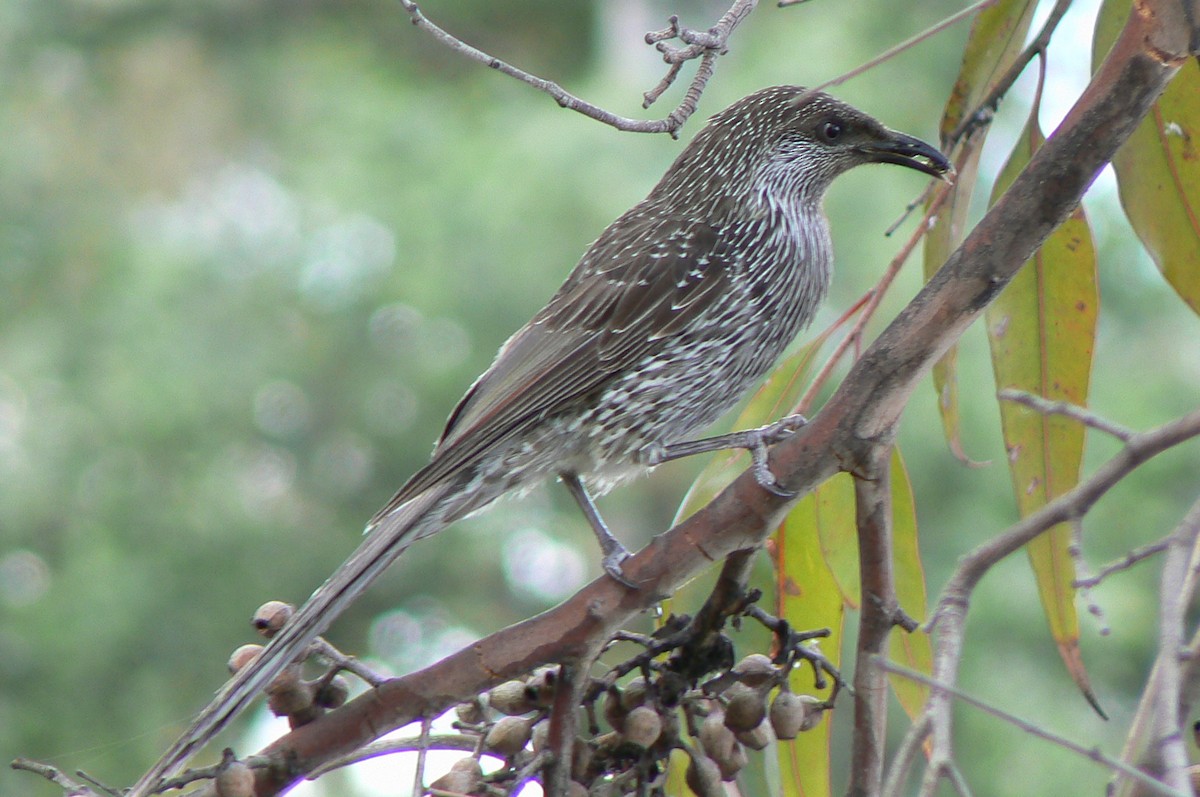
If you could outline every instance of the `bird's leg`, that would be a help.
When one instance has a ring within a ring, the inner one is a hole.
[[[630,588],[637,588],[637,585],[631,582],[625,577],[620,564],[631,555],[623,544],[611,533],[600,514],[593,500],[578,475],[572,472],[563,472],[559,474],[561,480],[577,503],[591,526],[603,554],[602,567],[613,579]]]
[[[644,450],[643,461],[650,466],[673,460],[698,454],[738,448],[745,449],[751,454],[756,481],[766,490],[782,498],[794,498],[796,493],[782,487],[770,470],[768,462],[768,447],[785,439],[808,422],[801,414],[787,416],[776,422],[759,428],[744,430],[697,440],[650,447]]]

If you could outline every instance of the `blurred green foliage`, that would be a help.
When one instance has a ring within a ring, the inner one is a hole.
[[[599,230],[649,189],[680,147],[668,138],[621,134],[558,108],[547,97],[451,54],[412,28],[399,5],[386,1],[0,0],[0,753],[41,758],[123,785],[146,765],[222,680],[225,655],[250,636],[244,619],[265,599],[302,600],[352,549],[363,523],[424,460],[450,408],[507,335],[539,307]],[[335,628],[333,641],[403,671],[546,606],[599,571],[589,532],[558,489],[506,504],[414,548]],[[720,15],[721,3],[432,0],[423,9],[455,34],[630,116],[663,68],[637,37],[675,12],[701,28]],[[1094,390],[1096,410],[1137,428],[1161,422],[1194,404],[1200,372],[1195,350],[1176,353],[1197,324],[1159,282],[1108,196],[1095,203],[1104,297]],[[700,109],[703,115],[764,84],[826,80],[956,9],[947,0],[931,3],[816,3],[785,11],[764,6],[739,30]],[[987,654],[966,661],[964,686],[1013,710],[1111,748],[1115,740],[1072,690],[1046,634],[1031,577],[1022,558],[984,582],[978,612]],[[901,435],[914,486],[932,595],[959,554],[1015,518],[1004,467],[966,469],[945,451],[929,390],[915,398]],[[921,187],[915,176],[863,169],[841,181],[828,200],[840,262],[827,322],[876,279],[896,246],[882,232]],[[966,31],[954,29],[836,91],[894,126],[932,139]],[[1114,632],[1107,640],[1085,627],[1085,651],[1101,698],[1120,729],[1145,674],[1154,605],[1152,564],[1096,592]],[[1089,522],[1089,557],[1096,563],[1167,531],[1193,497],[1198,459],[1195,451],[1167,455],[1114,492]],[[960,747],[977,794],[1012,795],[1102,784],[1104,773],[967,712]],[[700,463],[680,463],[604,500],[601,509],[631,545],[664,528]],[[1002,462],[983,337],[969,334],[961,363],[969,455]],[[55,794],[57,789],[3,769],[0,794]],[[918,286],[915,272],[903,277],[880,317],[887,319]],[[1114,452],[1109,441],[1094,441],[1090,462]]]

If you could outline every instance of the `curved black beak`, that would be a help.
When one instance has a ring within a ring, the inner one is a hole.
[[[865,146],[864,151],[868,159],[872,162],[896,164],[917,170],[934,177],[948,181],[956,173],[952,164],[942,153],[931,145],[917,138],[889,130],[887,137]]]

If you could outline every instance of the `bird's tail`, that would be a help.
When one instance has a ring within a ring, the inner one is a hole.
[[[177,774],[186,762],[234,719],[289,664],[304,654],[312,643],[412,542],[436,532],[454,519],[447,516],[446,504],[454,500],[454,482],[450,480],[436,484],[378,520],[370,529],[362,543],[338,570],[305,602],[258,656],[236,673],[161,758],[132,788],[126,797],[147,797],[163,779]]]

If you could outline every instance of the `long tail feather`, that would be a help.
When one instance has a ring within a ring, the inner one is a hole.
[[[444,497],[451,492],[452,483],[442,482],[421,493],[378,521],[352,555],[300,608],[258,656],[231,679],[160,759],[132,788],[126,797],[148,797],[163,779],[177,774],[188,760],[240,714],[259,693],[290,663],[303,655],[313,641],[413,542],[438,531],[450,521],[437,512]]]

